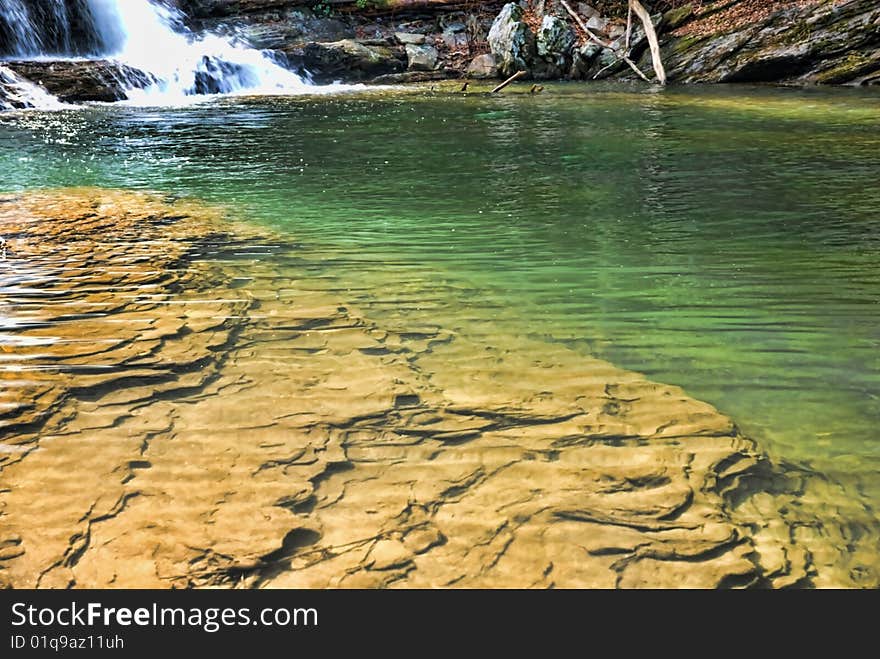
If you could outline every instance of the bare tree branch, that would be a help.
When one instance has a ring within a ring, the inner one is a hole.
[[[627,22],[625,42],[625,50],[628,56],[630,51],[630,47],[632,32],[632,20],[633,8],[631,3],[628,6]]]
[[[520,70],[501,83],[491,90],[491,93],[495,93],[500,91],[517,79],[522,76],[526,74],[526,71]]]
[[[639,0],[629,0],[629,4],[630,10],[635,12],[640,19],[644,27],[647,38],[649,42],[653,66],[657,78],[661,85],[665,85],[667,81],[665,70],[661,56],[658,38],[649,13]]]
[[[628,64],[635,73],[646,82],[651,82],[647,77],[628,56],[626,52],[622,53],[617,49],[615,49],[611,43],[603,41],[590,30],[579,16],[570,6],[565,0],[560,0],[561,4],[572,17],[591,40],[602,47],[612,51],[618,58]]]

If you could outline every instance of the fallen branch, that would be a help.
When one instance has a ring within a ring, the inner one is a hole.
[[[665,70],[662,62],[658,38],[649,13],[639,0],[629,0],[629,6],[641,20],[649,43],[654,71],[660,84],[665,85],[667,81]]]
[[[495,93],[500,91],[517,79],[522,76],[527,72],[522,70],[517,72],[491,90],[491,93]]]
[[[618,61],[614,61],[607,65],[595,73],[592,79],[594,80],[596,79],[603,73],[607,70],[618,64]]]
[[[604,42],[588,28],[581,18],[570,6],[565,0],[560,0],[562,5],[588,37],[597,44],[607,49],[614,50],[610,42]]]
[[[628,55],[630,51],[630,47],[632,32],[632,20],[633,8],[631,2],[628,6],[627,22],[625,42],[624,49]]]
[[[561,4],[577,23],[580,28],[584,31],[591,40],[602,47],[612,51],[617,55],[618,59],[622,60],[641,78],[646,82],[651,82],[647,77],[628,56],[627,53],[621,53],[613,47],[611,43],[602,41],[589,29],[580,17],[570,6],[565,0],[560,0]]]

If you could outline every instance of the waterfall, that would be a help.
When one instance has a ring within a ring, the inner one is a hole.
[[[10,51],[16,53],[37,54],[41,46],[38,39],[38,32],[33,28],[31,15],[26,4],[26,0],[4,0],[0,6],[0,44]]]
[[[107,46],[101,32],[91,29],[93,22],[93,12],[100,9],[105,0],[0,0],[0,55],[22,59],[46,56],[98,56]],[[130,0],[121,0],[124,4]]]
[[[31,108],[50,109],[62,109],[68,106],[60,102],[41,87],[25,80],[4,66],[0,65],[0,110],[7,110]]]
[[[95,6],[95,23],[106,43],[112,44],[108,54],[131,67],[147,72],[155,81],[149,88],[129,95],[141,100],[174,101],[186,96],[202,94],[259,93],[287,93],[303,91],[308,85],[297,75],[278,64],[270,54],[249,48],[224,37],[212,34],[195,35],[185,27],[182,14],[177,9],[145,0],[90,0]]]
[[[214,34],[195,34],[185,26],[183,13],[160,0],[0,0],[0,57],[16,59],[88,57],[94,59],[110,59],[146,73],[126,81],[126,93],[133,102],[148,104],[178,103],[191,96],[241,93],[254,94],[287,94],[316,90],[307,81],[285,67],[269,52],[255,50],[231,38]],[[144,77],[151,82],[144,88]]]

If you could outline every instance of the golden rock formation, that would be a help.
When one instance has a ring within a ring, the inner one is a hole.
[[[0,196],[0,230],[9,248],[0,276],[0,585],[19,587],[576,587],[877,586],[880,581],[877,520],[863,504],[819,474],[773,464],[727,417],[681,391],[553,344],[517,337],[488,343],[442,326],[376,322],[292,267],[297,250],[277,235],[226,219],[218,209],[146,193],[81,189]]]

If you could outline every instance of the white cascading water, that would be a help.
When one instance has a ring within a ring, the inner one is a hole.
[[[0,13],[10,29],[10,36],[14,52],[25,54],[37,54],[41,48],[38,38],[38,32],[33,29],[31,16],[25,0],[1,0],[0,5]]]
[[[86,30],[79,40],[74,38],[74,31],[91,23],[91,0],[0,0],[0,45],[3,55],[20,59],[38,59],[44,56],[58,57],[80,55],[97,55],[101,49],[96,35]]]
[[[126,82],[126,92],[131,102],[138,104],[159,105],[180,104],[201,95],[246,94],[252,95],[310,93],[329,88],[316,87],[278,63],[272,53],[256,50],[226,37],[213,34],[196,35],[186,27],[182,13],[168,5],[152,0],[39,0],[44,23],[48,15],[52,26],[39,25],[33,0],[0,0],[0,15],[13,47],[12,58],[87,57],[113,60],[143,72],[152,83],[144,87],[144,76],[134,76]],[[74,44],[68,11],[75,11],[86,18],[87,36]]]
[[[0,110],[9,110],[31,108],[54,110],[71,107],[63,103],[40,87],[22,78],[4,66],[0,65],[0,88],[3,92],[0,96]]]
[[[315,90],[300,77],[277,63],[270,54],[238,44],[227,38],[212,34],[195,35],[184,26],[182,14],[175,9],[146,0],[89,0],[96,30],[109,50],[102,54],[148,74],[155,82],[143,90],[133,84],[128,94],[132,101],[162,104],[179,103],[195,95],[244,93],[251,94],[288,94]]]
[[[26,80],[5,66],[0,65],[0,111],[34,108],[52,110],[63,108],[63,104],[41,87]],[[31,14],[26,0],[0,0],[0,17],[4,23],[7,46],[11,52],[26,55],[34,55],[39,53],[41,48],[38,31],[34,29]]]

